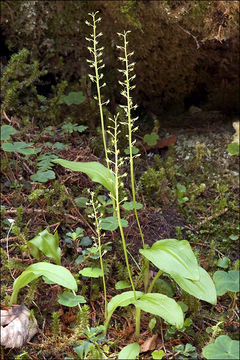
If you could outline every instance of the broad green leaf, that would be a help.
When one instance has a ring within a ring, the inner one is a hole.
[[[227,269],[229,267],[230,263],[230,259],[228,257],[225,257],[218,259],[217,264],[217,266],[222,268]]]
[[[153,146],[157,144],[157,140],[159,139],[159,135],[157,133],[153,132],[150,134],[146,134],[143,139],[145,143],[146,143],[150,146]]]
[[[78,207],[85,207],[88,205],[86,205],[88,202],[89,201],[88,198],[84,197],[77,197],[79,198],[75,198],[74,201]]]
[[[176,302],[176,301],[170,298],[165,295],[156,293],[147,293],[142,296],[136,301],[133,302],[134,305],[144,311],[162,317],[166,321],[172,325],[176,326],[178,329],[182,328],[184,323],[184,319],[183,312],[181,308]]]
[[[92,343],[88,341],[83,341],[80,345],[73,348],[76,353],[81,360],[86,359],[87,356],[90,350],[95,348],[95,345]]]
[[[12,126],[8,125],[2,125],[1,128],[1,137],[0,139],[3,140],[8,140],[12,137],[10,135],[16,134],[17,132]]]
[[[129,202],[124,202],[122,206],[125,210],[129,211],[134,210],[134,205],[133,201]],[[143,207],[143,205],[139,203],[136,203],[136,209],[139,210]]]
[[[175,292],[171,283],[163,279],[157,279],[154,286],[156,292],[158,292],[172,298],[173,297]]]
[[[139,252],[149,260],[157,267],[172,276],[175,274],[182,277],[187,278],[194,280],[199,280],[199,271],[197,261],[194,255],[190,245],[187,240],[165,239],[155,242],[150,249],[140,249]]]
[[[54,235],[50,234],[47,229],[46,229],[41,232],[35,237],[31,240],[27,242],[28,245],[30,249],[31,253],[35,258],[39,260],[39,250],[45,254],[47,256],[54,259],[59,266],[61,263],[61,250],[59,246],[59,239],[58,234],[56,231]]]
[[[134,296],[134,292],[132,291],[128,291],[121,294],[114,296],[109,302],[107,306],[107,312],[108,314],[107,323],[109,322],[112,315],[115,310],[118,306],[122,306],[125,307],[133,303],[135,299]],[[135,291],[137,300],[143,293],[139,291]]]
[[[220,335],[215,341],[215,343],[211,344],[208,345],[203,348],[202,354],[206,359],[213,360],[228,360],[232,359],[236,360],[239,359],[239,341],[235,340],[233,340],[228,336],[224,335]]]
[[[118,219],[116,217],[112,216],[104,218],[103,218],[99,220],[99,225],[100,229],[105,230],[113,231],[117,229],[119,225],[118,223]],[[124,219],[121,219],[122,228],[123,227],[127,227],[128,225],[128,221]]]
[[[217,298],[215,285],[214,285],[213,281],[209,275],[203,268],[199,266],[199,273],[200,277],[199,280],[193,280],[184,278],[176,274],[172,275],[173,278],[182,289],[197,298],[205,301],[210,303],[214,305],[217,303]]]
[[[139,149],[135,146],[132,146],[132,154],[135,155],[139,153]],[[127,155],[131,154],[130,153],[129,147],[128,146],[125,150],[124,148],[124,153]]]
[[[51,179],[55,179],[55,172],[53,170],[49,170],[47,171],[37,171],[37,173],[30,176],[30,179],[35,182],[42,182],[40,183],[46,182]]]
[[[41,152],[41,148],[31,148],[29,147],[33,145],[33,143],[17,142],[13,142],[15,143],[4,143],[2,144],[2,148],[4,151],[11,152],[15,152],[20,153],[24,155],[30,155],[38,153],[40,150]]]
[[[55,142],[53,145],[55,149],[61,150],[69,146],[69,145],[59,142]]]
[[[118,290],[119,290],[131,287],[131,285],[126,281],[125,281],[121,280],[123,281],[118,281],[115,285],[115,289]]]
[[[161,360],[162,358],[165,354],[166,353],[162,350],[154,350],[151,355],[153,356],[151,357],[155,360]]]
[[[237,270],[232,270],[228,272],[222,271],[223,270],[219,270],[214,273],[213,278],[216,288],[218,297],[224,295],[227,291],[238,292],[239,292],[239,271]]]
[[[30,282],[39,277],[44,276],[50,280],[62,286],[71,290],[77,291],[77,284],[75,279],[72,275],[70,271],[65,268],[61,266],[48,263],[44,262],[38,262],[27,267],[18,278],[16,278],[13,284],[13,292],[11,298],[11,304],[16,303],[19,290]]]
[[[97,268],[88,267],[84,268],[85,269],[79,271],[79,275],[80,274],[83,276],[87,277],[91,277],[96,278],[101,277],[103,276],[102,271],[100,268]]]
[[[63,104],[64,103],[68,105],[72,105],[73,104],[78,105],[82,103],[85,99],[85,97],[82,92],[83,91],[78,91],[80,92],[71,92],[67,95],[63,95],[60,97],[59,104]]]
[[[61,294],[58,294],[58,303],[60,303],[62,305],[70,307],[74,307],[78,305],[79,304],[86,303],[86,301],[83,296],[79,295],[75,295],[71,292],[67,291],[65,291]]]
[[[118,356],[118,360],[135,360],[138,356],[140,352],[140,346],[137,342],[130,344],[124,347],[120,352]]]
[[[232,142],[234,143],[230,143],[227,147],[228,154],[229,152],[231,155],[235,155],[239,154],[240,150],[240,144],[236,142]]]
[[[55,159],[57,160],[53,160],[53,162],[59,164],[64,167],[74,171],[82,172],[86,174],[90,177],[92,181],[99,183],[102,185],[111,192],[111,194],[115,196],[115,184],[116,182],[114,173],[110,170],[100,163],[96,162],[79,162],[69,161],[62,159]]]

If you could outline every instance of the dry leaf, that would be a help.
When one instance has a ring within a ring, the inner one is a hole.
[[[1,310],[0,314],[1,326],[1,345],[10,348],[20,348],[35,335],[38,331],[37,320],[33,317],[29,318],[30,311],[28,310],[26,306],[22,305],[17,305],[7,309]]]
[[[238,139],[240,139],[239,130],[239,121],[234,121],[236,122],[232,122],[234,123],[232,124],[235,130],[235,133],[234,133],[232,142],[235,142],[239,144],[240,140]]]
[[[159,139],[157,142],[157,144],[152,146],[148,145],[144,145],[145,150],[148,151],[152,150],[153,149],[159,149],[171,146],[171,145],[175,145],[175,144],[177,140],[177,136],[175,135],[172,136],[164,139]]]
[[[158,334],[154,334],[152,337],[148,338],[147,339],[141,346],[141,350],[139,351],[143,352],[146,352],[150,350],[155,350],[157,346]]]

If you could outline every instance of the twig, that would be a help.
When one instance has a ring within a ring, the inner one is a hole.
[[[182,29],[182,30],[193,38],[197,46],[197,49],[201,48],[200,47],[199,43],[196,36],[195,36],[187,30],[182,27],[183,26],[178,25],[178,27]]]

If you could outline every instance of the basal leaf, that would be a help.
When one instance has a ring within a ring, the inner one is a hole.
[[[54,259],[59,266],[61,263],[61,250],[59,246],[59,239],[58,234],[56,231],[54,235],[50,234],[47,229],[46,229],[41,232],[35,237],[31,240],[27,242],[27,243],[30,248],[32,255],[38,259],[39,259],[38,251],[36,249],[40,250],[42,252],[47,256]]]
[[[203,300],[212,304],[215,305],[217,301],[217,297],[215,285],[214,285],[213,281],[209,275],[203,268],[199,266],[199,280],[193,280],[184,278],[176,274],[172,275],[173,278],[182,289],[197,298]]]
[[[175,274],[184,278],[188,278],[194,280],[199,280],[199,270],[196,258],[194,255],[190,245],[187,240],[166,239],[155,242],[150,249],[140,249],[139,252],[149,260],[156,266],[160,269],[172,276]]]
[[[92,181],[99,183],[102,185],[111,192],[111,194],[115,196],[115,182],[116,182],[114,173],[110,170],[110,172],[105,166],[98,162],[79,162],[69,161],[62,159],[55,159],[57,160],[53,160],[53,162],[59,164],[64,167],[74,171],[82,172],[86,174],[90,177]]]
[[[147,293],[142,296],[136,301],[133,302],[134,305],[144,311],[162,317],[166,321],[171,324],[175,326],[179,329],[183,327],[184,319],[183,312],[181,308],[176,301],[172,299],[165,295],[156,293]]]
[[[118,356],[118,360],[135,360],[138,356],[140,352],[140,346],[137,342],[129,344],[123,348],[120,352]]]
[[[44,262],[38,262],[27,267],[18,278],[16,278],[13,284],[13,292],[11,298],[11,303],[15,303],[17,300],[17,296],[20,289],[28,284],[28,283],[41,276],[44,276],[50,280],[62,286],[71,290],[77,291],[77,285],[76,281],[71,272],[62,266],[52,264]]]
[[[118,306],[122,306],[124,307],[134,303],[134,299],[135,300],[133,291],[128,291],[121,294],[114,296],[109,302],[107,306],[107,313],[108,315],[106,323],[108,324],[113,313]],[[136,298],[138,299],[143,293],[139,291],[136,291]]]

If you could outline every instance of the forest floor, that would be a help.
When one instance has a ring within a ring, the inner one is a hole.
[[[1,211],[2,219],[1,236],[2,276],[1,305],[6,308],[9,304],[13,282],[27,266],[38,261],[31,255],[27,242],[47,227],[51,235],[58,231],[61,250],[61,262],[78,280],[78,295],[84,296],[87,305],[82,306],[83,312],[80,317],[78,306],[69,307],[58,304],[58,295],[63,291],[59,285],[47,284],[41,279],[21,290],[18,301],[33,309],[40,330],[22,349],[2,349],[2,359],[54,359],[59,360],[116,358],[120,350],[126,345],[134,342],[134,313],[131,307],[118,308],[112,318],[106,337],[103,336],[101,326],[104,322],[104,299],[101,278],[83,278],[78,272],[85,267],[99,267],[99,257],[96,253],[96,231],[92,220],[88,216],[91,212],[86,202],[89,197],[88,188],[95,192],[95,198],[100,202],[105,216],[111,215],[111,205],[106,191],[92,182],[85,174],[70,171],[58,165],[47,169],[53,171],[55,179],[33,182],[30,177],[36,172],[39,154],[27,157],[19,153],[2,151],[2,179],[1,188],[2,202]],[[234,132],[231,119],[218,119],[217,114],[206,119],[207,112],[205,117],[183,116],[161,122],[159,132],[160,140],[176,136],[176,144],[146,150],[143,145],[139,147],[141,156],[134,160],[137,196],[137,201],[143,205],[138,214],[146,244],[150,246],[158,240],[172,238],[188,240],[201,266],[207,270],[211,276],[218,270],[239,270],[238,252],[239,230],[239,156],[229,154],[226,150]],[[179,330],[158,318],[152,329],[149,325],[154,316],[144,313],[141,320],[141,336],[139,342],[141,349],[140,359],[151,359],[153,350],[162,350],[166,353],[163,359],[202,359],[202,348],[220,335],[228,335],[234,340],[238,340],[238,310],[237,293],[229,291],[219,298],[216,306],[198,300],[179,289],[165,273],[156,290],[184,303],[185,319],[184,329]],[[46,154],[72,161],[100,161],[104,163],[101,151],[97,153],[93,145],[102,140],[77,133],[61,133],[58,128],[51,127],[41,130],[31,124],[23,130],[14,135],[14,141],[32,141],[36,148],[41,147],[40,155]],[[116,282],[128,280],[119,231],[107,231],[102,235],[108,299],[122,291],[115,288]],[[141,239],[133,213],[125,211],[124,216],[129,225],[124,230],[132,273],[137,290],[143,289],[140,274],[142,263],[139,253]],[[130,180],[128,176],[124,179],[125,193],[131,201]],[[156,274],[156,267],[150,266],[150,278]],[[128,173],[128,164],[124,163],[122,171]],[[40,261],[47,260],[45,256],[41,254]]]

